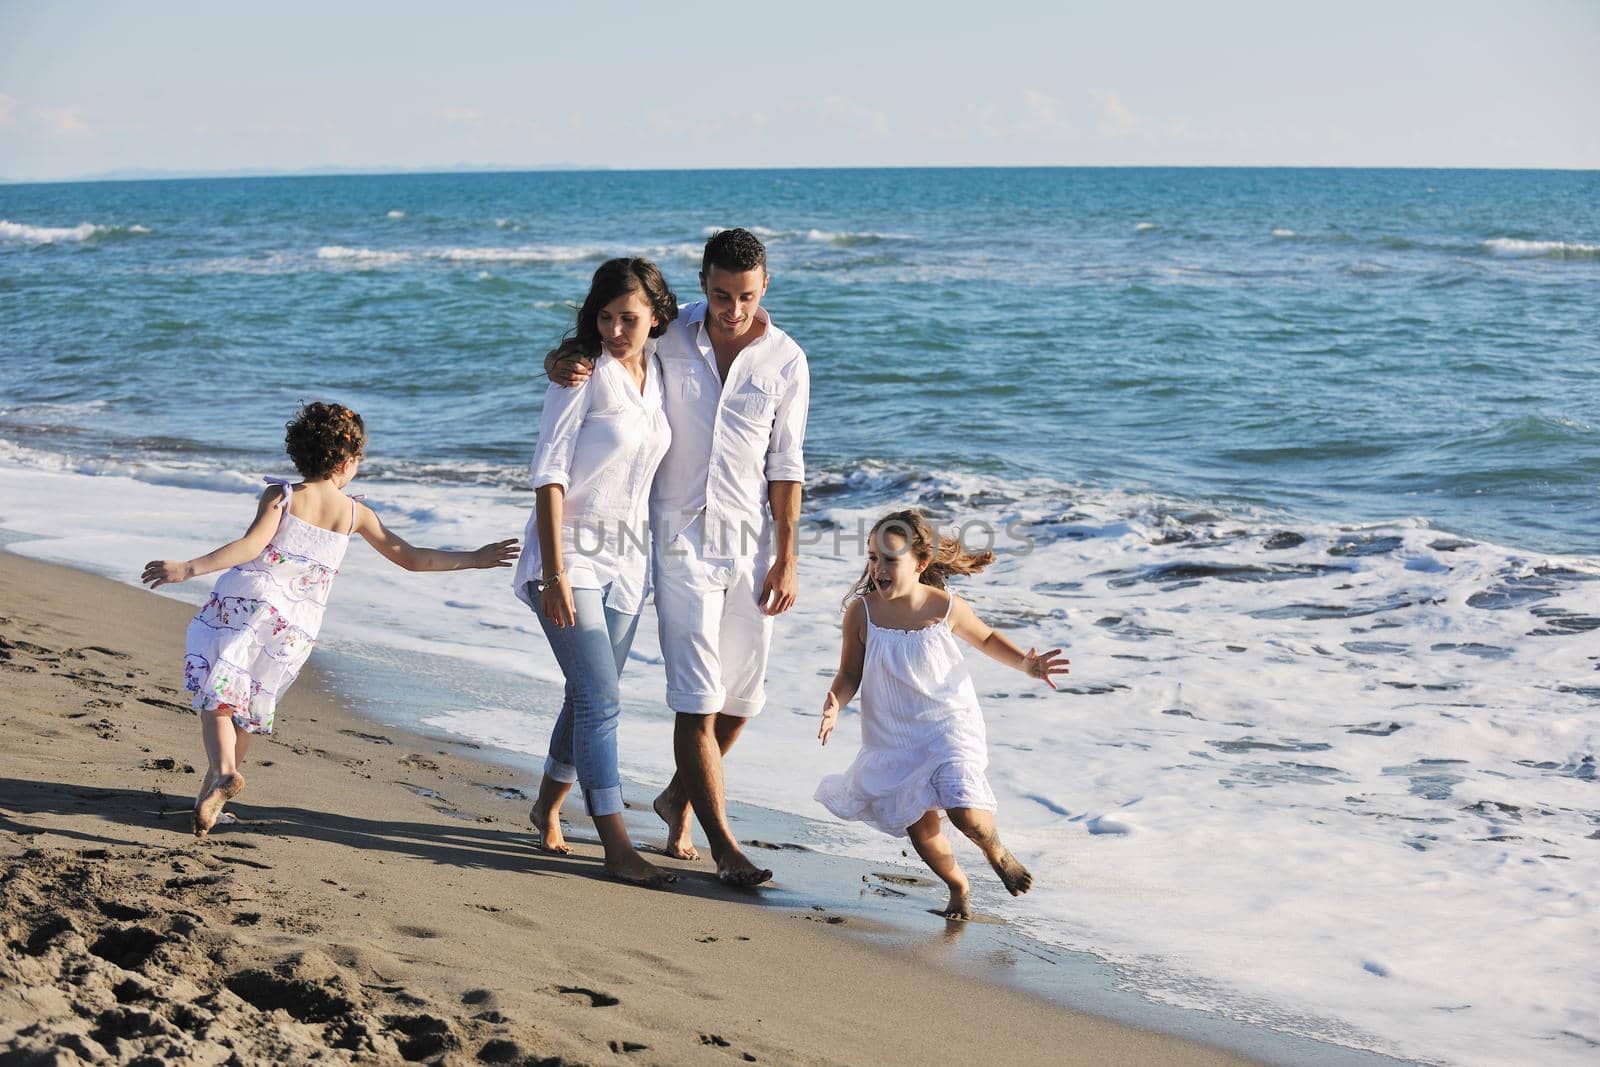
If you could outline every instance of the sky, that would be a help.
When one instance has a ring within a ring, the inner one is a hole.
[[[631,168],[845,166],[1161,165],[1526,167],[1600,168],[1600,0],[1347,0],[1337,3],[1147,0],[1100,2],[763,3],[410,3],[141,4],[0,0],[0,178],[47,181],[117,172],[580,166]]]

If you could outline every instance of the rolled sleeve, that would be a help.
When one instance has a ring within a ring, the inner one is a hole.
[[[590,404],[591,382],[587,379],[575,387],[566,387],[553,383],[548,387],[541,417],[540,435],[530,467],[532,488],[537,488],[555,483],[565,490],[570,486],[570,473],[580,431]]]
[[[804,482],[803,446],[809,407],[809,373],[807,361],[802,353],[792,365],[790,388],[786,390],[778,405],[765,462],[765,477],[768,482],[781,481]]]

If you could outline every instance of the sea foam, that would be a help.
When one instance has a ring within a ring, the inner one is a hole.
[[[1595,244],[1546,240],[1529,240],[1502,237],[1485,241],[1483,246],[1494,255],[1509,258],[1591,259],[1600,257],[1600,244]]]
[[[0,219],[0,241],[31,245],[44,245],[65,242],[74,243],[86,241],[96,237],[120,234],[145,235],[151,232],[147,227],[137,224],[125,226],[112,226],[83,222],[71,227],[52,227],[31,225]]]
[[[859,741],[860,715],[849,707],[827,749],[815,746],[816,708],[838,652],[839,598],[863,566],[856,531],[889,507],[924,499],[947,530],[966,523],[969,542],[994,534],[997,564],[956,587],[980,616],[1025,646],[1066,647],[1074,668],[1057,694],[968,650],[987,725],[1004,838],[1039,878],[1033,893],[1015,900],[975,872],[976,904],[1048,942],[1105,956],[1149,996],[1402,1056],[1470,1063],[1585,1063],[1592,1051],[1576,1036],[1600,1031],[1595,978],[1585,961],[1600,949],[1600,862],[1593,847],[1600,697],[1592,656],[1600,565],[1448,537],[1417,519],[1344,526],[1033,480],[916,471],[868,464],[813,475],[798,606],[776,622],[766,713],[743,736],[726,778],[730,797],[814,817],[816,842],[871,861],[897,860],[905,842],[830,820],[810,800],[818,777],[844,768]],[[480,571],[419,581],[358,548],[346,559],[318,655],[439,659],[441,688],[466,669],[473,685],[432,708],[371,694],[391,715],[424,714],[433,726],[526,753],[530,779],[557,708],[557,669],[527,610],[510,596],[504,574]],[[13,550],[131,579],[144,558],[203,551],[234,536],[261,483],[251,474],[131,459],[118,466],[0,454],[0,492]],[[522,530],[528,500],[501,482],[373,479],[357,487],[414,542],[466,547]],[[646,610],[626,680],[620,738],[625,772],[658,783],[670,772],[670,714],[664,709],[654,611]],[[204,582],[174,590],[192,603],[204,597]]]

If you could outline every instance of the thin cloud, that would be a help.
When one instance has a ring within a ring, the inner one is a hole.
[[[453,124],[473,126],[481,125],[485,117],[482,111],[471,107],[455,105],[439,107],[435,111],[436,117]]]
[[[1125,134],[1133,132],[1138,125],[1138,120],[1123,102],[1117,92],[1107,89],[1090,89],[1089,94],[1092,104],[1098,115],[1100,132],[1108,134]]]
[[[823,124],[847,129],[863,140],[882,140],[889,136],[890,128],[889,118],[885,112],[867,107],[847,98],[835,95],[825,98],[817,105],[816,114]]]
[[[0,127],[15,127],[18,123],[16,116],[18,101],[9,95],[0,94]]]
[[[54,107],[42,107],[35,109],[34,114],[37,121],[48,133],[58,136],[86,136],[92,134],[93,130],[83,116],[83,108],[77,105]]]

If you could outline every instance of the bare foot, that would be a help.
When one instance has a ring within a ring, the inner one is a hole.
[[[216,823],[225,803],[240,793],[245,785],[245,778],[240,772],[220,776],[210,790],[200,799],[193,816],[193,828],[197,837],[204,837]]]
[[[652,865],[636,852],[631,855],[615,860],[607,858],[604,868],[608,876],[617,881],[648,888],[659,888],[677,881],[677,874]]]
[[[717,863],[719,880],[726,884],[741,887],[753,887],[771,879],[774,873],[769,869],[759,868],[737,849],[733,849],[729,854],[718,859]]]
[[[1017,896],[1027,892],[1031,887],[1033,879],[1031,874],[1015,857],[1009,850],[1002,848],[1000,854],[991,860],[991,865],[1011,895]]]
[[[536,805],[530,812],[529,817],[531,822],[540,835],[540,849],[546,853],[563,855],[572,854],[572,847],[566,843],[560,825],[559,814],[550,823]]]
[[[970,919],[971,915],[968,892],[966,888],[951,888],[948,905],[941,913],[943,917],[949,920],[965,921]]]
[[[653,800],[652,808],[666,825],[668,833],[667,841],[661,850],[665,855],[686,860],[696,860],[700,856],[691,839],[692,816],[689,805],[669,796],[669,791],[665,790]]]

